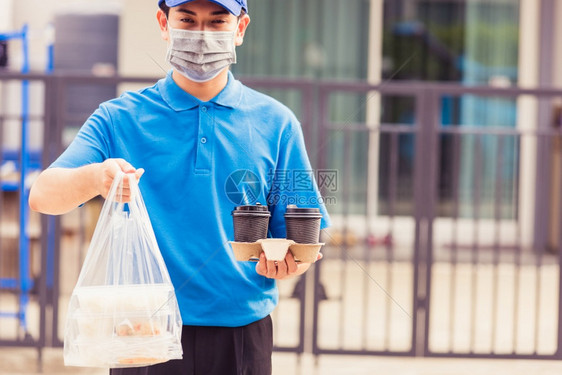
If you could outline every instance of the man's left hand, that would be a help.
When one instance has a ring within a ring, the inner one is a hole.
[[[307,271],[311,264],[309,263],[297,263],[292,253],[288,251],[283,261],[275,261],[267,260],[264,252],[261,253],[259,260],[256,266],[256,271],[258,274],[268,278],[276,279],[280,280],[300,275]],[[317,259],[318,260],[322,259],[323,255],[319,252]]]
[[[297,271],[299,271],[299,266],[296,262],[291,252],[288,251],[284,259],[285,260],[277,261],[267,260],[263,251],[261,254],[259,260],[256,266],[256,272],[261,275],[268,278],[277,279],[282,279],[302,273]]]

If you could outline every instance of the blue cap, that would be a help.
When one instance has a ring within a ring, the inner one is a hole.
[[[248,13],[247,0],[207,0],[213,2],[223,7],[235,16],[239,16],[242,8]],[[164,2],[165,2],[168,7],[173,7],[181,5],[195,0],[159,0],[158,3],[159,5]]]

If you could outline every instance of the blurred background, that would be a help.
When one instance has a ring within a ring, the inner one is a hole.
[[[381,366],[388,373],[440,373],[422,366],[428,358],[433,366],[452,363],[445,373],[529,373],[553,373],[561,370],[562,349],[560,255],[562,151],[562,24],[562,1],[546,0],[249,0],[251,23],[232,70],[239,80],[288,104],[301,121],[314,171],[304,171],[315,176],[335,225],[324,235],[324,257],[303,278],[279,283],[282,300],[274,315],[277,373],[307,372],[300,358],[312,358],[310,368],[322,374],[340,373],[369,374]],[[0,0],[0,345],[7,358],[0,361],[0,373],[34,373],[44,366],[73,374],[77,369],[62,369],[61,348],[67,304],[83,260],[102,202],[96,199],[62,217],[47,217],[28,212],[27,195],[32,179],[64,149],[98,104],[128,90],[149,86],[170,70],[165,61],[166,47],[156,23],[156,1],[120,0]],[[287,176],[295,189],[306,188],[297,173]]]

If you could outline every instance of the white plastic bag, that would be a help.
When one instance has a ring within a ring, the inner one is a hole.
[[[173,286],[161,254],[135,177],[119,173],[115,178],[100,214],[87,255],[71,297],[66,322],[64,342],[64,365],[109,368],[146,366],[182,357],[181,338],[181,318]],[[118,202],[125,178],[129,178],[131,201],[126,204]]]

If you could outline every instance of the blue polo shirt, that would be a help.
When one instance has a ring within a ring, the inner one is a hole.
[[[227,86],[212,100],[203,103],[177,86],[170,73],[153,86],[136,92],[128,92],[116,99],[103,103],[86,122],[70,145],[51,167],[73,168],[103,161],[108,158],[124,158],[136,168],[145,168],[145,173],[139,183],[160,249],[175,287],[183,322],[187,325],[243,326],[271,314],[279,299],[275,281],[258,275],[255,270],[255,263],[236,261],[228,241],[233,240],[232,210],[238,204],[271,203],[270,237],[285,237],[284,214],[287,203],[300,203],[299,206],[319,207],[323,215],[322,228],[328,226],[328,215],[313,179],[302,179],[312,172],[306,152],[300,125],[292,112],[278,101],[244,86],[229,73]],[[298,185],[292,183],[299,174]]]

